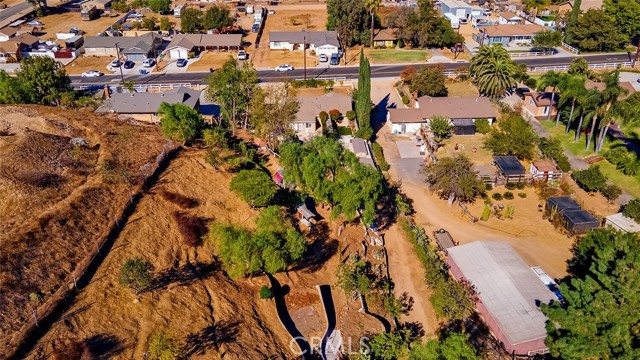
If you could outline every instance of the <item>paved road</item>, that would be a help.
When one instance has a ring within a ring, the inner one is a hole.
[[[29,3],[28,2],[24,2],[0,11],[0,23],[3,22],[13,16],[17,14],[27,10],[31,10],[33,6]]]
[[[132,80],[141,85],[145,84],[174,83],[203,83],[209,72],[191,72],[187,73],[156,74],[125,76],[125,80]],[[307,68],[307,78],[324,77],[344,77],[353,79],[358,77],[358,66],[342,66],[327,68]],[[291,79],[300,79],[304,77],[304,69],[294,69],[296,70],[281,73],[273,70],[258,70],[259,79],[266,82],[276,82]],[[553,58],[527,59],[519,59],[514,61],[518,63],[524,63],[531,67],[543,67],[568,65],[572,58],[563,57],[559,58]],[[627,53],[618,54],[600,54],[583,56],[590,64],[619,63],[631,61]],[[78,76],[71,76],[73,84],[77,86],[90,85],[102,85],[120,82],[120,75],[106,75],[99,78],[82,78]],[[399,65],[380,65],[371,67],[372,78],[393,77],[399,76],[400,72],[410,64],[401,64]],[[469,64],[465,63],[454,63],[442,64],[446,70],[454,70]],[[422,63],[413,65],[425,65]]]

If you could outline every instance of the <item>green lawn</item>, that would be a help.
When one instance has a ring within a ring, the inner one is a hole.
[[[368,56],[372,63],[383,63],[387,64],[392,63],[401,63],[424,62],[431,57],[429,51],[423,50],[379,49],[370,49]]]
[[[583,158],[593,154],[593,145],[590,150],[585,150],[586,140],[584,133],[579,142],[574,142],[575,131],[571,130],[568,134],[564,134],[565,125],[561,123],[558,127],[555,127],[555,120],[550,121],[542,120],[541,122],[543,126],[549,133],[551,137],[559,138],[565,148],[578,157]],[[606,160],[603,160],[597,163],[603,174],[608,177],[611,182],[618,186],[628,193],[637,198],[640,198],[640,176],[627,176],[618,171],[615,166]],[[623,144],[621,140],[607,138],[603,147],[602,154],[614,145],[618,145]]]

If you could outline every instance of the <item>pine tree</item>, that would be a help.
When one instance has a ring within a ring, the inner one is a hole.
[[[365,57],[363,52],[361,52],[360,57],[358,87],[356,95],[356,109],[359,131],[356,135],[359,137],[366,139],[370,139],[373,135],[373,130],[370,123],[371,113],[371,71],[368,59]]]

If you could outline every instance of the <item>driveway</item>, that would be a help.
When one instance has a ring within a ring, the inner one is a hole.
[[[627,81],[630,82],[636,91],[640,91],[640,82],[638,82],[640,79],[640,73],[622,72],[620,74],[620,81],[623,82]]]

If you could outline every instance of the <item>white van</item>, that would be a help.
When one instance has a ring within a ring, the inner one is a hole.
[[[445,12],[444,17],[451,22],[451,27],[454,29],[458,29],[460,25],[459,18],[455,15],[451,13],[446,13]]]

